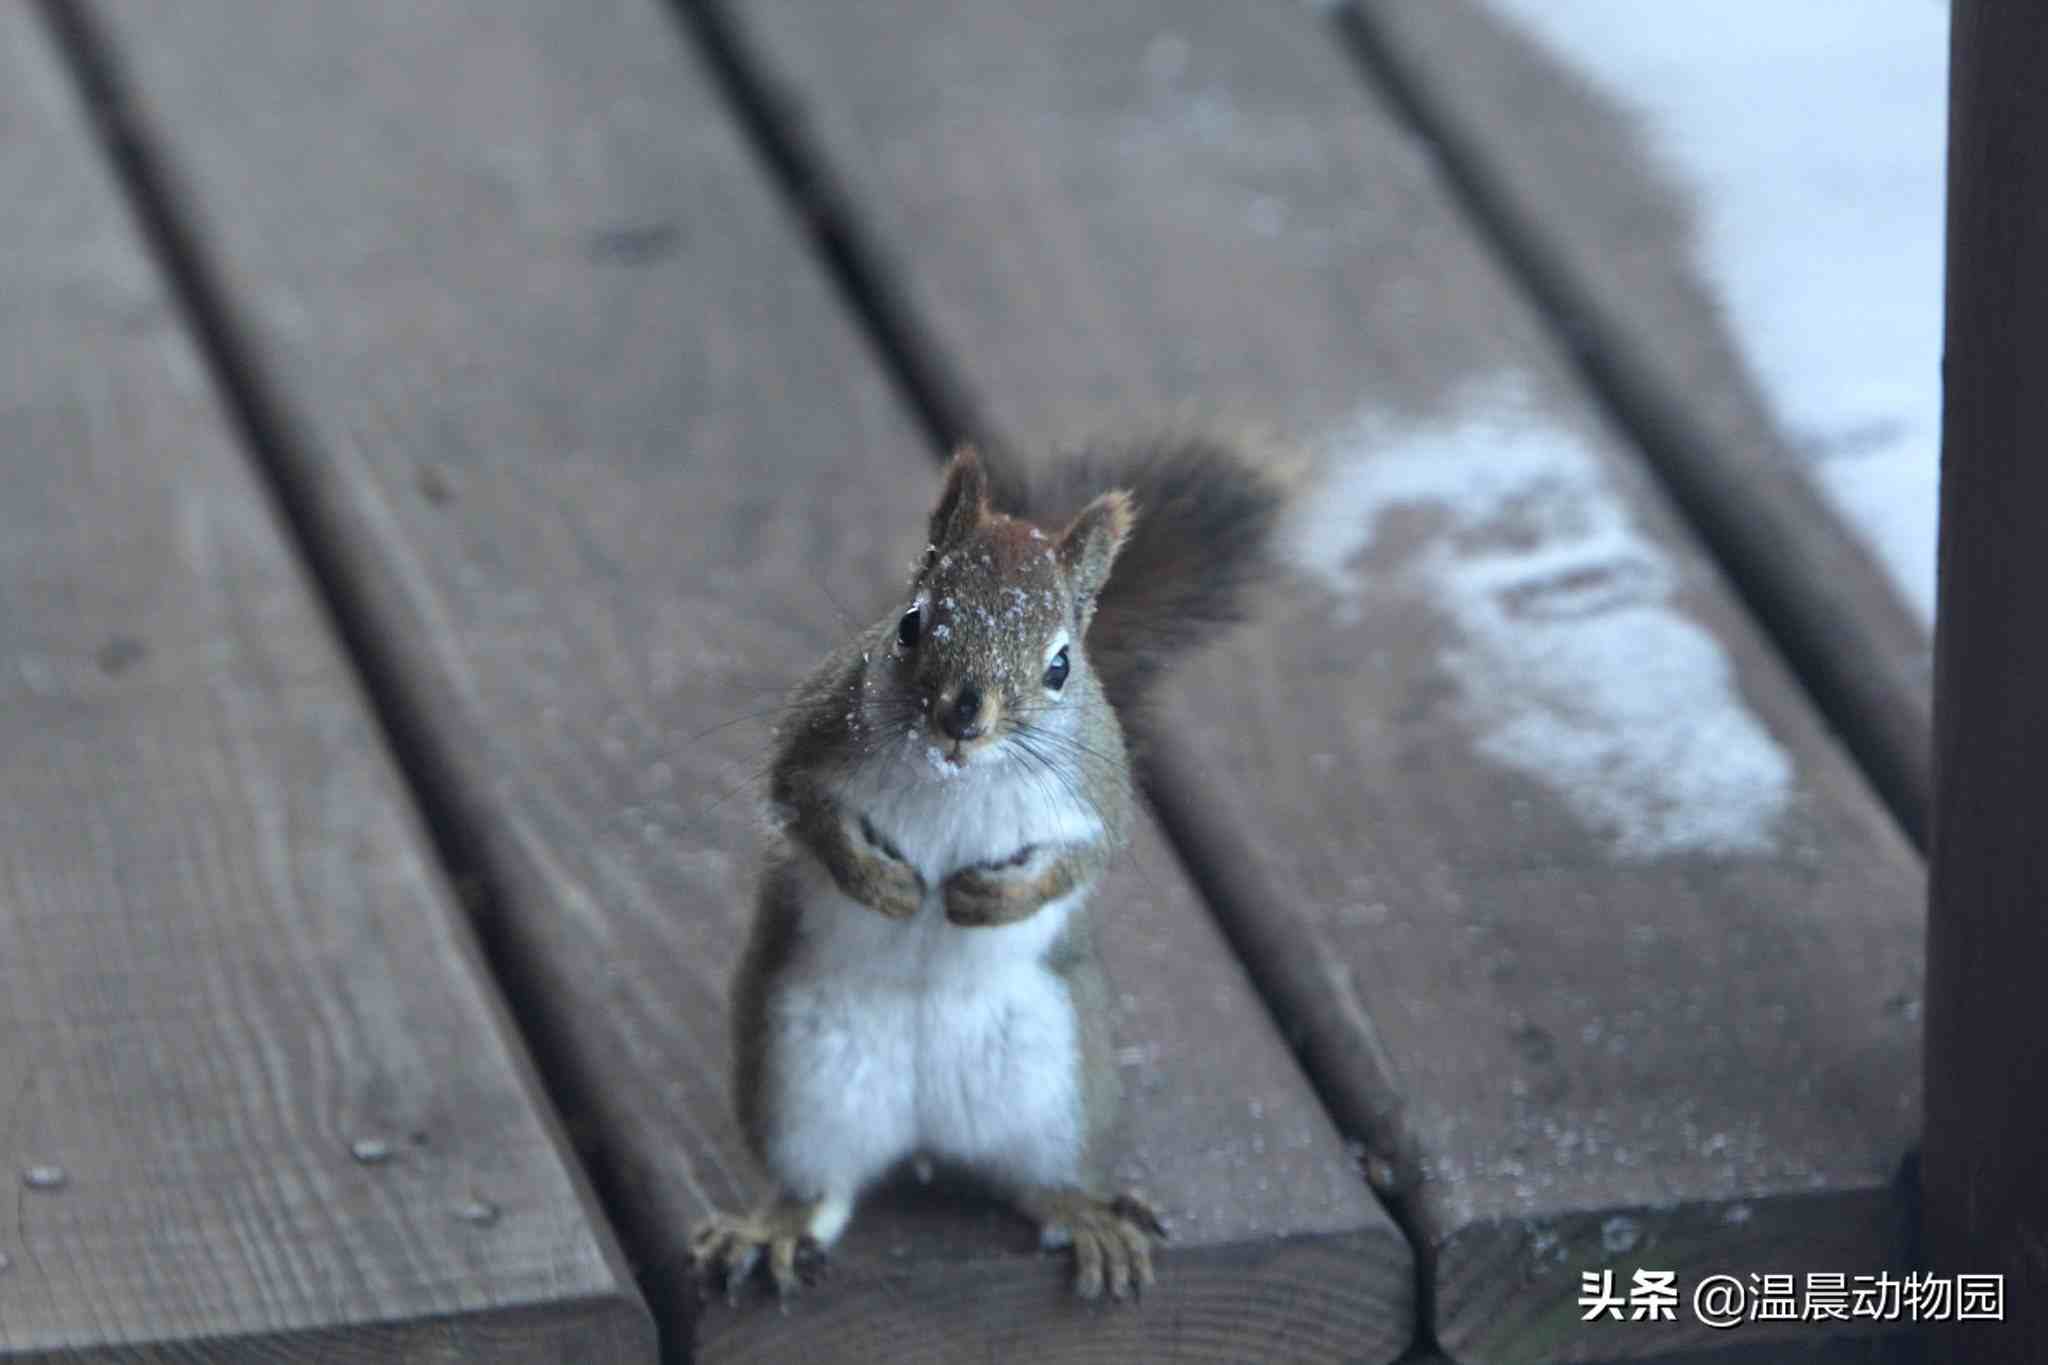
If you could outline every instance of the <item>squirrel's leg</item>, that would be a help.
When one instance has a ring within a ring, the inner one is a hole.
[[[1120,1099],[1111,1021],[1110,991],[1091,940],[1084,905],[1075,903],[1047,911],[1068,916],[1034,971],[988,979],[980,989],[978,1011],[953,1013],[954,1074],[946,1076],[946,1092],[960,1095],[968,1114],[955,1123],[946,1109],[927,1109],[927,1119],[942,1126],[930,1135],[940,1150],[976,1166],[1040,1227],[1044,1245],[1073,1247],[1076,1293],[1094,1299],[1106,1289],[1119,1300],[1153,1283],[1153,1244],[1166,1236],[1160,1218],[1135,1194],[1114,1192],[1109,1180],[1109,1155]],[[1023,933],[1023,927],[973,932]]]
[[[1025,846],[1005,860],[971,865],[951,874],[943,884],[946,919],[964,927],[991,927],[1014,923],[1031,916],[1048,903],[1059,899],[1090,883],[1107,864],[1109,851],[1104,843],[1098,842]]]
[[[1042,1244],[1049,1247],[1071,1246],[1074,1258],[1074,1290],[1080,1298],[1095,1299],[1106,1289],[1118,1300],[1153,1284],[1153,1245],[1166,1239],[1166,1228],[1151,1207],[1135,1192],[1113,1192],[1109,1177],[1109,1151],[1121,1099],[1111,1026],[1110,988],[1091,946],[1073,940],[1049,955],[1049,962],[1064,979],[1077,1024],[1075,1055],[1085,1125],[1076,1159],[1064,1180],[1040,1179],[1015,1186],[1014,1203],[1040,1226]],[[1075,923],[1073,933],[1086,933],[1086,923]]]
[[[776,1197],[750,1215],[712,1214],[693,1230],[690,1253],[703,1282],[722,1283],[731,1297],[763,1261],[778,1294],[786,1294],[822,1271],[826,1251],[845,1230],[861,1192],[915,1144],[913,1080],[909,1060],[914,1023],[912,1002],[903,994],[877,990],[857,976],[867,949],[859,937],[898,928],[850,909],[818,862],[785,845],[770,857],[749,942],[733,985],[731,1022],[736,1109],[748,1145],[774,1183]]]

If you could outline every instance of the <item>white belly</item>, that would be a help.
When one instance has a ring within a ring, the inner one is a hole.
[[[1007,1180],[1058,1184],[1076,1178],[1082,1153],[1078,1035],[1066,984],[1043,966],[1044,953],[1087,894],[1080,890],[1014,925],[964,929],[947,923],[934,897],[910,920],[893,921],[842,896],[822,867],[810,863],[805,869],[800,946],[769,1006],[779,1131],[770,1134],[767,1155],[779,1178],[801,1194],[853,1194],[903,1157],[920,1152],[966,1162]]]

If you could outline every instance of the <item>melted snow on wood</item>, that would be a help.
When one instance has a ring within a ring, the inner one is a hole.
[[[1618,856],[1643,860],[1678,853],[1763,854],[1775,849],[1777,825],[1791,798],[1794,771],[1786,753],[1741,699],[1729,658],[1715,638],[1674,604],[1680,574],[1659,545],[1634,525],[1626,501],[1609,485],[1600,461],[1580,438],[1524,405],[1517,385],[1497,382],[1460,405],[1460,416],[1440,426],[1402,428],[1368,413],[1327,442],[1327,485],[1301,504],[1287,532],[1293,559],[1338,595],[1340,622],[1364,620],[1371,597],[1391,592],[1423,595],[1455,628],[1440,662],[1460,686],[1460,704],[1483,755],[1556,791],[1583,824],[1612,840]],[[1386,553],[1361,560],[1396,509],[1415,509],[1430,531],[1417,544],[1398,537]]]
[[[1646,4],[1638,0],[1487,0],[1491,6],[1641,117],[1663,162],[1695,191],[1704,275],[1717,294],[1782,427],[1813,458],[1817,483],[1874,550],[1922,621],[1933,620],[1940,405],[1948,7],[1937,0],[1822,0],[1790,7],[1757,0]]]

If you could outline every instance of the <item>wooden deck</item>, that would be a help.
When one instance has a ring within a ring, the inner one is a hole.
[[[1623,210],[1570,186],[1583,149],[1502,116],[1475,70],[1552,80],[1479,5],[1249,6],[1221,1],[447,0],[50,0],[0,9],[0,412],[0,1091],[0,1360],[1610,1360],[1900,1359],[1912,1344],[1813,1324],[1583,1321],[1582,1275],[1902,1272],[1913,1260],[1927,731],[1925,637],[1821,499],[1768,455],[1771,425],[1699,302],[1639,252],[1630,278],[1597,268]],[[759,1193],[727,1104],[724,988],[749,914],[766,705],[891,588],[918,545],[939,454],[968,436],[1022,456],[1160,420],[1252,430],[1319,454],[1324,484],[1287,527],[1296,578],[1252,627],[1178,676],[1149,728],[1151,817],[1101,893],[1130,1104],[1121,1169],[1167,1209],[1175,1236],[1142,1306],[1083,1309],[1015,1217],[946,1191],[887,1190],[861,1211],[826,1282],[780,1312],[699,1302],[682,1253],[693,1220]]]

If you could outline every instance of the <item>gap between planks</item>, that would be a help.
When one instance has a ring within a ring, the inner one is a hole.
[[[13,287],[50,285],[40,364],[19,371],[27,456],[46,426],[76,458],[45,462],[47,506],[18,527],[50,594],[20,618],[21,684],[58,707],[30,725],[14,872],[28,924],[68,897],[74,908],[22,942],[32,983],[21,1022],[55,1042],[9,1093],[28,1126],[7,1130],[85,1149],[16,1186],[9,1239],[22,1263],[0,1283],[7,1295],[45,1292],[3,1336],[34,1358],[371,1358],[480,1349],[507,1359],[589,1350],[619,1361],[653,1356],[653,1333],[459,913],[278,510],[242,445],[146,207],[138,204],[111,94],[57,11],[22,8],[0,24],[0,58],[27,83],[8,86],[6,147],[40,189]],[[439,1249],[438,1219],[527,1241],[535,1211],[557,1221],[530,1283],[498,1278],[517,1268],[461,1233]],[[41,1218],[72,1273],[57,1276],[28,1238],[27,1202],[68,1190]],[[444,1210],[420,1182],[464,1175],[506,1191],[505,1208],[474,1193]],[[411,1193],[333,1181],[337,1169],[405,1174]],[[75,837],[90,856],[64,867],[62,844]],[[476,1151],[515,1157],[524,1165],[490,1166]],[[38,895],[43,871],[70,896]],[[455,1045],[467,1064],[443,1070]]]
[[[824,157],[797,131],[801,122],[790,115],[791,101],[779,91],[763,65],[751,59],[735,28],[716,0],[656,0],[673,12],[711,71],[725,106],[732,113],[852,314],[859,320],[884,368],[932,446],[941,456],[963,442],[989,442],[995,435],[977,411],[969,389],[899,288],[895,287],[858,214],[851,210]]]
[[[483,808],[465,800],[462,785],[426,738],[428,719],[401,682],[399,661],[377,631],[373,614],[342,562],[340,524],[295,487],[284,451],[299,442],[288,409],[242,340],[247,334],[179,207],[184,194],[138,109],[116,48],[79,0],[36,0],[85,98],[95,135],[106,151],[154,264],[161,271],[270,506],[313,587],[313,602],[341,644],[344,662],[353,668],[370,718],[415,802],[433,854],[446,871],[506,1004],[509,1027],[537,1070],[545,1093],[540,1110],[588,1179],[658,1322],[668,1320],[669,1304],[657,1301],[656,1279],[639,1274],[654,1240],[636,1218],[595,1127],[573,1119],[592,1110],[574,1067],[566,1062],[549,1021],[544,992],[495,930],[500,893],[480,849]]]

